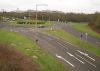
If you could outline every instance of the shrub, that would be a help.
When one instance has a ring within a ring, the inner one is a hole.
[[[17,24],[36,24],[36,21],[18,21]],[[45,22],[43,21],[37,21],[37,24],[45,24]]]
[[[100,28],[100,16],[98,16],[98,18],[96,20],[95,26],[98,28]]]

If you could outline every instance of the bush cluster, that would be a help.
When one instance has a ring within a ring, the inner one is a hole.
[[[36,24],[36,22],[30,22],[26,21],[28,22],[23,21],[19,21],[19,22],[16,23],[19,24]],[[45,22],[44,21],[41,21],[37,22],[37,24],[45,24]]]

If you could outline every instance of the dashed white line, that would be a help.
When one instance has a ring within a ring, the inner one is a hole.
[[[71,56],[72,57],[73,57],[77,60],[83,64],[84,64],[86,63],[82,61],[70,53],[68,51],[67,54]]]
[[[14,29],[10,29],[11,33],[13,30]]]
[[[100,42],[95,42],[98,44],[100,44]]]
[[[57,53],[56,56],[56,57],[63,60],[73,67],[76,67],[74,65],[61,56],[60,57]]]
[[[96,60],[91,57],[87,55],[87,57],[94,61]]]
[[[26,31],[24,30],[19,30],[22,31]]]
[[[60,43],[56,41],[57,43],[63,47],[66,47]],[[68,48],[63,49],[66,50],[64,49],[68,50]]]
[[[91,57],[86,53],[83,52],[79,50],[77,50],[79,53],[85,56],[94,61],[95,61],[95,59]]]
[[[95,67],[97,66],[87,60],[81,57],[80,55],[76,54],[75,55],[79,57],[90,64],[91,65]]]
[[[14,32],[19,32],[16,30],[14,30]]]

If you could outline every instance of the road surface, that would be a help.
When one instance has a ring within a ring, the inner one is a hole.
[[[39,32],[41,31],[35,31],[34,29],[27,27],[29,28],[23,27],[8,27],[10,26],[3,28],[5,29],[19,33],[25,36],[31,40],[34,41],[37,39],[38,39],[38,40],[37,44],[44,50],[49,53],[56,58],[62,63],[63,63],[65,67],[70,69],[72,71],[100,71],[100,57],[98,57],[90,53],[80,49],[80,48],[77,47],[68,42],[66,42],[63,40],[47,34],[45,33]]]
[[[78,31],[73,28],[68,24],[64,23],[66,24],[60,24],[62,23],[55,22],[55,25],[53,26],[56,30],[58,27],[58,29],[62,29],[67,32],[78,38],[82,38],[80,37],[82,33]],[[86,37],[87,36],[83,35],[82,40],[89,43],[93,44],[98,47],[100,47],[100,39],[97,39],[92,37],[88,35],[86,39]]]

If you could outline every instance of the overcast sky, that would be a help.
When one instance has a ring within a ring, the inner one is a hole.
[[[35,10],[35,5],[38,4],[46,4],[49,6],[38,6],[38,10],[56,10],[66,12],[75,12],[82,13],[80,12],[87,13],[93,13],[97,11],[100,12],[100,0],[0,0],[0,9],[5,9],[6,11],[9,10],[7,11],[16,10],[18,8],[21,10],[25,10],[30,9]]]

